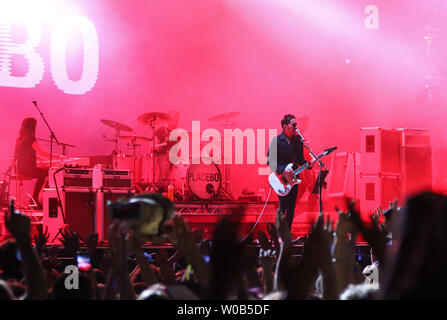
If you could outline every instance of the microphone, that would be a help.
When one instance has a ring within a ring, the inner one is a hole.
[[[329,154],[338,148],[336,147],[332,147],[327,149],[324,151],[328,153],[326,154]]]
[[[33,104],[37,106],[37,101],[32,101]]]
[[[296,133],[300,136],[301,140],[304,142],[305,139],[303,137],[298,128],[295,128]]]

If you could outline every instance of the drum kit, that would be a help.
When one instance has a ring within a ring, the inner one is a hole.
[[[170,165],[168,177],[162,177],[158,169],[157,152],[155,135],[157,127],[170,124],[171,116],[162,112],[148,112],[140,115],[137,120],[141,124],[150,128],[151,136],[132,135],[133,129],[126,125],[116,121],[105,119],[99,120],[105,125],[115,130],[113,138],[108,138],[104,135],[105,139],[116,144],[112,153],[114,170],[131,170],[134,186],[138,189],[145,192],[164,192],[172,186],[178,199],[183,201],[216,199],[223,200],[233,200],[231,186],[228,180],[228,169],[223,160],[219,166],[210,159],[199,161],[189,161],[189,164],[182,164]],[[233,124],[230,119],[240,114],[239,112],[228,112],[211,117],[207,120],[220,122],[225,129]],[[119,141],[125,141],[132,150],[132,154],[122,154],[118,148]],[[137,148],[141,147],[145,142],[148,149],[137,155]],[[123,136],[120,132],[128,132],[129,134]]]

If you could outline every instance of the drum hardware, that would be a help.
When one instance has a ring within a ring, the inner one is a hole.
[[[223,178],[222,187],[220,190],[220,195],[224,198],[230,200],[234,200],[233,194],[231,186],[231,182],[229,180],[228,166],[224,158],[224,154],[223,149],[221,153],[222,161],[221,161],[223,168]],[[230,121],[230,119],[240,115],[240,112],[227,112],[213,116],[208,119],[210,121],[221,121],[220,125],[225,129],[230,128],[235,125],[235,121]]]
[[[75,148],[77,146],[69,144],[60,142],[59,145],[62,146],[62,153],[65,157],[66,153],[66,148],[69,147]],[[51,143],[51,140],[44,139],[38,138],[37,140],[45,142]]]
[[[136,144],[137,140],[139,142],[151,142],[152,140],[152,138],[150,138],[142,136],[135,136],[137,135],[129,136],[124,136],[122,135],[118,137],[121,138],[119,139],[130,141],[131,144]]]
[[[133,129],[119,122],[111,120],[105,119],[101,119],[100,121],[104,124],[114,129],[115,129],[115,138],[113,139],[107,138],[104,134],[103,137],[107,140],[105,141],[110,141],[115,143],[115,147],[113,151],[112,150],[113,161],[113,165],[116,170],[117,166],[117,157],[119,152],[118,147],[118,143],[120,135],[120,132],[123,131],[131,132],[134,130]]]
[[[116,130],[123,131],[132,132],[133,130],[133,129],[123,124],[116,121],[104,119],[99,120],[104,124]]]
[[[151,112],[149,113],[145,113],[141,115],[138,117],[138,121],[142,124],[150,127],[168,123],[171,118],[168,114],[160,112]]]
[[[155,146],[155,126],[168,123],[171,118],[168,114],[160,112],[152,112],[148,113],[145,113],[139,116],[138,121],[142,124],[150,127],[152,135],[151,142],[152,140],[152,150],[151,154],[152,158],[152,179],[151,183],[154,188],[156,187],[155,171],[156,165],[156,158],[157,154]]]

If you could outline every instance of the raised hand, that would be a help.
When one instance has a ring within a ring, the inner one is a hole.
[[[109,257],[112,268],[116,271],[120,273],[127,272],[127,265],[126,246],[126,242],[125,235],[121,231],[120,226],[121,228],[121,222],[119,221],[114,222],[109,228],[109,232],[108,236],[109,240],[110,253]]]
[[[180,252],[182,254],[186,257],[190,258],[196,255],[197,251],[197,246],[196,237],[194,233],[190,229],[186,221],[179,215],[174,217],[174,225],[173,232],[169,235],[172,241]]]
[[[379,225],[381,217],[382,217],[383,213],[383,211],[380,205],[373,211],[373,212],[371,220],[373,225],[376,227]]]
[[[11,212],[7,211],[5,214],[5,226],[10,232],[16,240],[25,240],[30,241],[30,235],[31,223],[29,218],[24,215],[17,212]]]
[[[280,249],[279,239],[277,230],[274,224],[270,222],[268,223],[267,224],[267,228],[271,241],[273,242],[276,253],[279,253]]]
[[[168,285],[177,283],[176,282],[176,276],[171,263],[169,263],[166,251],[164,249],[160,249],[156,255],[155,256],[155,263],[159,268],[159,270],[160,276],[164,284]]]
[[[258,239],[260,243],[261,247],[259,251],[259,262],[261,266],[265,269],[267,268],[271,271],[276,261],[276,256],[275,258],[276,253],[272,246],[272,245],[263,231],[258,231]]]
[[[126,236],[121,229],[121,221],[115,221],[109,228],[109,235],[110,254],[109,256],[111,264],[111,268],[106,285],[106,292],[109,292],[113,287],[112,283],[113,283],[115,278],[117,281],[117,293],[119,293],[120,299],[128,300],[129,299],[135,299],[135,293],[130,280],[128,269],[126,243]]]
[[[64,225],[64,227],[60,229],[61,238],[58,240],[62,243],[66,250],[68,255],[72,256],[70,257],[75,257],[80,247],[80,242],[79,237],[75,231],[70,227],[68,225]]]
[[[263,269],[264,285],[265,294],[269,293],[273,290],[274,286],[274,268],[276,261],[276,253],[267,237],[264,232],[260,231],[258,233],[258,239],[261,246],[258,257],[259,259],[259,263],[262,269]]]
[[[387,232],[383,226],[378,224],[373,221],[371,228],[366,227],[361,219],[360,214],[354,207],[355,201],[351,201],[349,205],[349,215],[351,219],[362,234],[366,241],[371,245],[379,260],[383,261],[385,254],[386,244],[388,240],[387,236]]]
[[[343,239],[347,239],[349,234],[351,235],[351,240],[355,241],[354,236],[354,234],[356,238],[357,231],[358,232],[352,220],[351,220],[348,212],[344,212],[340,210],[336,205],[335,209],[338,214],[338,220],[336,228],[336,233],[337,237],[339,240]]]
[[[48,229],[47,225],[44,232],[43,229],[43,225],[39,224],[37,227],[38,233],[34,238],[35,245],[38,253],[40,255],[44,253],[44,250],[47,242],[49,238]]]
[[[277,214],[276,217],[276,226],[280,237],[283,243],[284,244],[288,245],[292,242],[292,237],[290,229],[286,216],[281,214]]]
[[[259,230],[257,234],[258,240],[262,249],[267,250],[267,249],[271,249],[271,244],[265,233],[263,231]]]
[[[195,267],[195,275],[197,276],[197,280],[205,287],[209,280],[209,267],[205,261],[199,250],[197,246],[195,234],[191,231],[187,223],[180,215],[177,215],[173,218],[174,226],[169,236],[171,240],[179,252],[181,254],[186,257],[187,262]]]
[[[307,255],[306,259],[308,264],[312,260],[316,262],[318,269],[322,272],[323,280],[323,299],[337,299],[338,295],[338,288],[335,268],[332,262],[331,247],[334,239],[332,226],[333,224],[328,216],[324,222],[324,216],[320,214],[314,226],[311,234],[307,243],[305,244],[304,255]],[[310,266],[308,266],[307,270],[308,276],[307,276],[310,280],[315,274],[315,270]],[[305,287],[309,288],[309,282]]]
[[[331,260],[331,254],[330,250],[333,240],[334,240],[332,227],[333,223],[328,216],[325,223],[324,219],[324,215],[320,214],[312,230],[309,240],[305,245],[311,253],[311,255],[315,257],[320,264],[320,268],[322,263],[326,263]]]
[[[16,240],[19,249],[22,256],[24,273],[26,283],[28,291],[28,299],[32,300],[37,299],[45,299],[47,295],[47,285],[42,265],[35,249],[32,247],[30,233],[31,223],[29,218],[15,211],[11,212],[7,211],[5,215],[5,227],[9,230]]]

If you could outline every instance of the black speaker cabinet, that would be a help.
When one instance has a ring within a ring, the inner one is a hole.
[[[84,239],[90,233],[96,232],[95,227],[95,204],[96,196],[94,191],[90,188],[65,188],[59,190],[59,194],[61,202],[61,206],[59,206],[59,201],[56,189],[43,189],[43,196],[44,202],[43,206],[44,211],[42,221],[44,226],[48,227],[50,242],[60,243],[55,239],[59,238],[58,231],[64,224],[68,224],[74,230]]]

